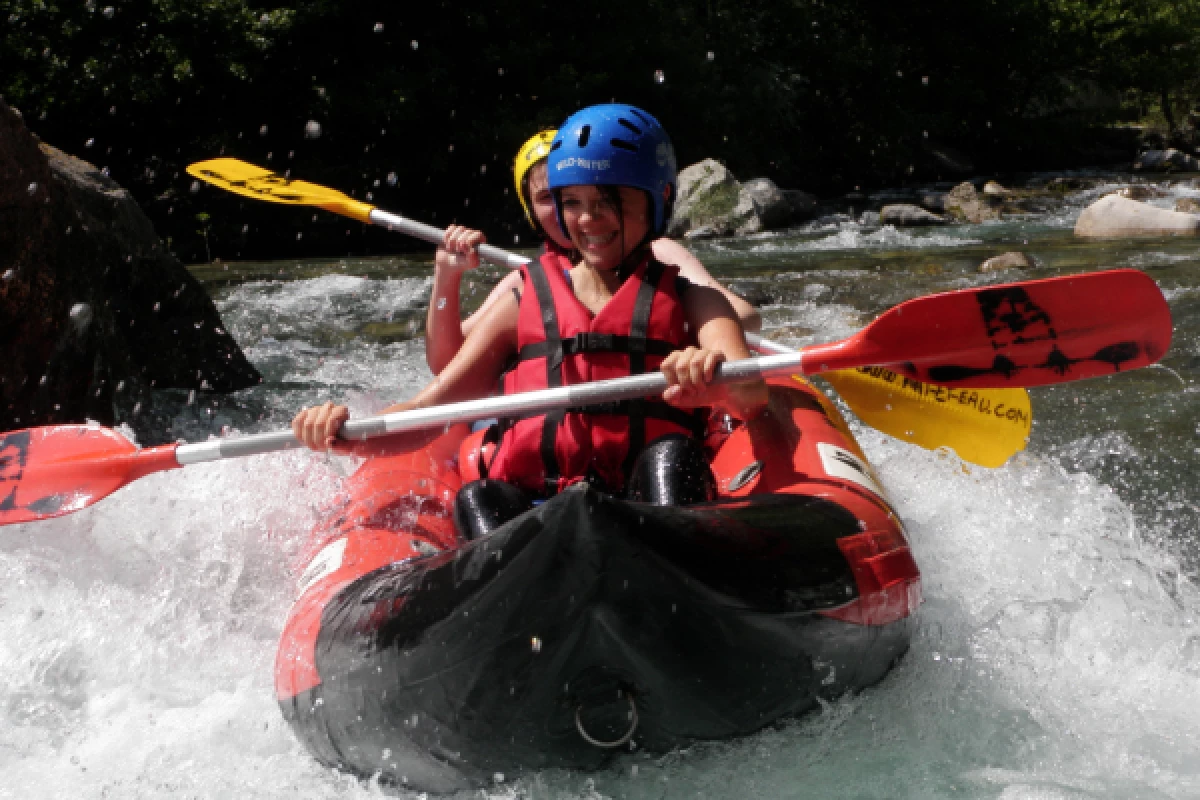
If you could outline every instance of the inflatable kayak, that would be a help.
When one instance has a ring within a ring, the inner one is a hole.
[[[346,482],[345,495],[314,535],[313,553],[283,633],[274,671],[279,704],[295,732],[321,763],[393,784],[443,791],[531,768],[594,768],[619,749],[668,750],[691,742],[740,736],[880,679],[907,648],[920,595],[920,577],[902,528],[844,421],[826,397],[807,384],[790,379],[771,386],[773,408],[794,423],[788,441],[756,441],[745,426],[708,440],[719,492],[716,502],[682,508],[625,502],[580,483],[480,539],[465,543],[452,523],[453,498],[479,456],[479,437],[456,425],[416,452],[370,458]]]

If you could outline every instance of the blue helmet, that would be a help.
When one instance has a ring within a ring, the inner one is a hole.
[[[586,108],[569,117],[560,127],[550,149],[548,160],[549,187],[554,190],[577,185],[606,185],[635,187],[648,192],[654,213],[651,235],[658,238],[665,231],[677,189],[677,166],[674,150],[665,131],[653,116],[633,106],[621,104],[603,104]],[[560,225],[566,230],[557,191],[556,204]],[[670,186],[669,200],[664,201],[664,189]]]

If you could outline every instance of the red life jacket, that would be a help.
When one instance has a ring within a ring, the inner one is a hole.
[[[692,342],[685,328],[683,307],[676,289],[677,268],[646,258],[620,287],[599,314],[594,316],[576,297],[564,273],[559,255],[548,253],[523,268],[524,284],[517,326],[519,355],[515,368],[505,377],[505,394],[634,375],[657,369],[666,355]],[[589,477],[599,478],[608,491],[620,491],[637,456],[648,442],[674,432],[696,437],[707,414],[673,408],[654,397],[542,414],[509,422],[487,475],[538,492],[553,493]]]

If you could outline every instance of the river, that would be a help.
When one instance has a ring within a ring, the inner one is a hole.
[[[598,773],[548,772],[511,778],[470,798],[1003,798],[1007,800],[1200,797],[1200,498],[1200,241],[1189,239],[1080,243],[1070,230],[1083,205],[1125,181],[1113,175],[1110,183],[1072,194],[1049,210],[985,224],[899,231],[858,213],[829,217],[785,233],[694,244],[694,249],[715,273],[762,304],[766,333],[794,345],[843,338],[898,301],[931,292],[1116,267],[1144,269],[1165,291],[1175,320],[1175,343],[1160,367],[1032,391],[1034,423],[1028,448],[1000,470],[967,466],[950,453],[922,451],[851,421],[908,531],[925,581],[920,626],[909,653],[880,685],[739,741],[698,745],[664,755],[628,753]],[[4,529],[0,538],[0,798],[355,798],[380,796],[380,788],[320,767],[293,737],[274,702],[273,652],[294,589],[307,534],[349,462],[296,452],[198,466],[145,478],[91,508],[61,519]],[[360,415],[412,394],[428,377],[420,335],[430,285],[428,256],[198,266],[231,331],[267,380],[264,386],[223,399],[163,391],[143,413],[157,414],[180,437],[198,441],[224,429],[252,432],[282,428],[296,408],[315,401],[342,398]],[[980,274],[982,259],[1015,248],[1035,258],[1035,269]],[[1200,190],[1164,182],[1160,206]],[[478,300],[499,273],[481,269],[472,297]]]

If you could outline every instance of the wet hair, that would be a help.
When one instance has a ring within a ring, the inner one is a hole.
[[[544,239],[548,239],[549,236],[542,226],[536,215],[533,211],[533,199],[530,192],[530,181],[533,171],[536,170],[539,164],[544,165],[548,163],[548,157],[544,157],[535,162],[525,173],[522,177],[520,189],[523,198],[527,207],[530,209],[529,220],[537,235]]]

